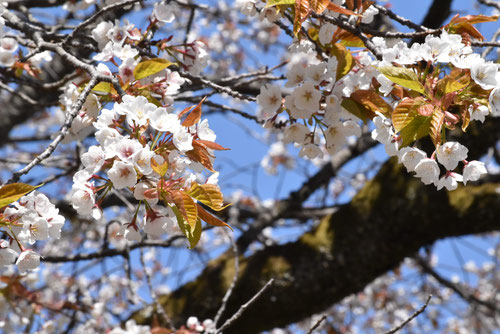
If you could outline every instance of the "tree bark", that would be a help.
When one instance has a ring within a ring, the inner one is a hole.
[[[236,287],[229,301],[223,318],[228,318],[256,293],[272,277],[277,282],[224,333],[255,333],[296,322],[323,310],[353,293],[360,291],[369,283],[386,272],[397,267],[405,257],[412,256],[423,246],[429,245],[441,238],[488,232],[500,229],[500,197],[498,191],[500,182],[463,187],[451,192],[437,191],[434,186],[426,186],[406,172],[403,167],[391,158],[381,169],[375,178],[369,182],[350,202],[325,219],[314,229],[295,242],[269,247],[248,257],[240,259],[240,276]],[[233,276],[234,260],[229,252],[209,264],[196,280],[181,287],[169,295],[161,297],[160,302],[176,323],[181,324],[190,316],[196,316],[202,319],[213,317]],[[141,323],[151,323],[152,311],[148,309],[134,315],[135,319]]]

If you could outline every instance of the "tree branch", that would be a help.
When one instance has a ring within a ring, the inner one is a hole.
[[[497,191],[500,183],[491,183],[474,186],[461,187],[453,192],[436,191],[433,186],[426,186],[406,172],[402,166],[390,159],[382,168],[376,177],[371,181],[347,204],[321,222],[318,227],[302,236],[297,242],[272,246],[240,260],[241,275],[227,306],[226,317],[246,301],[271,278],[277,279],[273,291],[273,298],[261,299],[224,333],[254,333],[295,322],[319,312],[353,293],[360,291],[375,278],[398,266],[405,257],[415,254],[422,246],[429,245],[441,238],[500,230],[500,196]],[[168,296],[159,298],[175,322],[180,323],[193,314],[203,318],[211,318],[231,281],[234,260],[228,252],[210,264],[196,280],[181,287]],[[141,323],[151,322],[150,314],[136,313],[133,318]]]

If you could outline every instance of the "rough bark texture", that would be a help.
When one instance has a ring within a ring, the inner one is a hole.
[[[322,310],[363,288],[374,279],[399,265],[404,258],[417,252],[420,247],[431,244],[440,238],[486,232],[500,229],[500,196],[498,192],[500,183],[487,183],[482,185],[462,187],[452,192],[436,191],[434,186],[425,186],[419,180],[408,175],[402,166],[391,159],[351,202],[326,219],[314,230],[304,235],[296,242],[266,248],[247,258],[242,259],[241,274],[236,288],[229,302],[224,316],[229,317],[244,303],[248,300],[272,277],[277,281],[226,333],[254,333],[295,322]],[[232,278],[234,261],[228,253],[210,264],[196,280],[161,298],[161,303],[176,323],[183,323],[187,317],[195,315],[202,319],[213,317]],[[151,321],[151,312],[144,311],[134,317],[143,324]]]

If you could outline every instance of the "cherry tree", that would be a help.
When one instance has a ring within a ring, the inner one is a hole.
[[[0,326],[4,332],[53,333],[286,333],[421,332],[492,333],[499,325],[498,262],[500,247],[495,233],[500,227],[499,172],[500,109],[499,30],[489,35],[499,17],[500,2],[481,0],[467,13],[451,13],[452,1],[434,1],[420,24],[393,11],[390,1],[349,0],[185,1],[111,0],[19,0],[0,3],[1,148],[0,227],[1,302]],[[457,276],[443,271],[439,248],[445,238],[450,241],[459,265]],[[464,259],[467,248],[481,255]]]

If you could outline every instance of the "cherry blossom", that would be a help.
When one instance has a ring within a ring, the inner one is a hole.
[[[425,152],[417,148],[407,147],[405,147],[400,150],[399,149],[398,156],[399,160],[402,162],[408,171],[409,172],[414,171],[416,166],[422,159],[427,158],[427,156]]]
[[[137,180],[137,174],[132,164],[126,162],[120,161],[114,161],[113,167],[107,171],[107,173],[115,189],[122,189],[127,187],[131,187],[135,185]]]
[[[284,132],[284,137],[283,142],[286,143],[295,142],[301,144],[306,140],[306,136],[309,132],[309,128],[302,124],[298,123],[294,123],[287,127],[285,131]]]
[[[448,191],[454,190],[458,187],[458,182],[462,182],[463,178],[462,175],[453,172],[449,172],[440,178],[437,184],[437,190],[441,190],[444,186]]]
[[[425,158],[420,160],[420,162],[416,165],[414,170],[416,173],[416,177],[420,178],[423,183],[427,185],[432,184],[437,184],[439,177],[439,167],[437,163],[434,159]]]
[[[475,161],[469,161],[465,166],[463,170],[463,181],[464,185],[466,185],[468,181],[477,181],[480,177],[482,175],[487,173],[487,171],[483,162],[478,161],[474,160]]]
[[[23,251],[22,251],[18,258],[16,262],[16,264],[20,273],[23,274],[30,270],[36,269],[40,264],[40,255],[35,252],[31,250],[25,250]]]
[[[282,100],[281,90],[279,86],[267,84],[267,85],[261,87],[259,96],[257,94],[257,102],[264,112],[264,115],[271,115],[278,110],[279,107],[281,106]]]
[[[498,73],[498,69],[496,65],[490,62],[478,61],[473,64],[470,68],[471,74],[472,79],[484,89],[488,90],[496,87],[499,83],[497,79]]]
[[[451,171],[457,167],[459,161],[465,160],[467,157],[468,149],[464,146],[457,142],[447,142],[440,146],[436,151],[436,155],[439,163],[443,165],[446,169]]]
[[[321,97],[321,93],[315,88],[313,82],[307,80],[303,85],[295,89],[293,93],[294,97],[294,103],[297,108],[301,110],[307,110],[311,114],[317,110],[319,106],[319,102]]]

